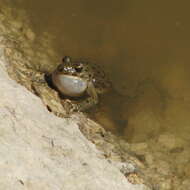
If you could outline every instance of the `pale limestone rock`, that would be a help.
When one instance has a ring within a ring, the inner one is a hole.
[[[134,185],[130,184],[118,169],[106,161],[96,149],[94,145],[87,140],[80,132],[76,123],[70,119],[62,119],[57,117],[51,113],[45,108],[40,99],[8,77],[4,65],[3,58],[1,55],[0,66],[0,80],[1,84],[0,93],[0,156],[1,163],[0,184],[1,189],[19,190],[21,189],[34,190],[32,189],[55,190],[82,190],[86,189],[91,190],[121,190],[125,189],[136,190],[148,189],[143,185]]]

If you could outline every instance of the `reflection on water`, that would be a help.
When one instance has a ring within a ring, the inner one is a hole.
[[[190,58],[189,54],[190,38],[189,12],[188,8],[190,3],[185,1],[179,5],[178,1],[160,1],[156,2],[151,0],[141,1],[137,0],[133,1],[118,0],[120,1],[89,1],[85,0],[75,1],[74,0],[68,1],[59,0],[55,1],[37,1],[29,0],[15,2],[18,6],[26,8],[32,19],[34,30],[39,34],[45,31],[55,35],[54,47],[61,57],[64,55],[70,55],[77,58],[83,57],[103,65],[111,74],[114,86],[119,98],[109,95],[109,100],[114,108],[111,112],[111,116],[116,116],[114,120],[120,120],[122,127],[125,126],[122,130],[129,140],[137,142],[142,140],[146,140],[146,135],[151,136],[155,136],[166,130],[185,136],[186,139],[190,139],[190,121],[188,115],[190,108],[189,104],[190,100],[189,75],[189,65]],[[148,121],[150,126],[146,128]]]

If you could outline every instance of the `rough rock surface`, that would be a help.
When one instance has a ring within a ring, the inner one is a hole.
[[[40,99],[18,84],[9,78],[5,70],[4,61],[1,55],[0,66],[0,79],[1,83],[0,94],[0,115],[1,119],[0,126],[0,144],[1,176],[0,185],[1,189],[56,189],[80,190],[89,189],[87,190],[107,189],[111,190],[128,189],[132,190],[139,189],[144,189],[144,185],[133,185],[129,183],[119,170],[106,161],[103,157],[100,152],[96,150],[95,146],[87,140],[80,132],[76,123],[70,119],[61,119],[50,113],[45,108]]]

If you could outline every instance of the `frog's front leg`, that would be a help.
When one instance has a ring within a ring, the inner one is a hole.
[[[90,96],[87,98],[78,105],[80,110],[86,110],[97,104],[98,104],[98,96],[95,88],[93,83],[90,81],[88,83],[87,90],[87,94]]]
[[[79,101],[81,102],[75,101],[74,101],[67,99],[61,101],[63,106],[65,110],[68,114],[79,111],[79,112],[81,111],[85,111],[89,109],[95,105],[97,104],[97,103],[94,98],[90,97],[89,97],[84,100]]]
[[[92,104],[97,104],[98,102],[98,95],[95,88],[94,84],[90,81],[89,83],[88,81],[87,92],[90,97],[89,100],[90,100],[94,103]]]

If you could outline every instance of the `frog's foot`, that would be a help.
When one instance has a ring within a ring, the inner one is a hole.
[[[92,98],[94,97],[90,97],[86,99],[79,102],[77,102],[77,107],[78,111],[85,111],[89,109],[98,104],[98,103],[97,99]]]
[[[76,112],[85,111],[89,109],[98,103],[99,102],[95,99],[91,97],[88,98],[79,102],[77,100],[77,102],[67,99],[61,101],[63,106],[67,113],[68,114],[70,114]]]

